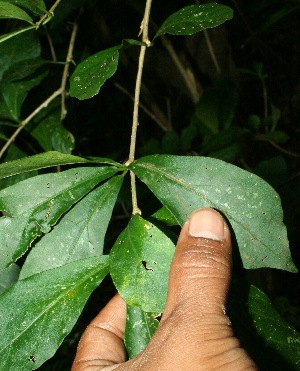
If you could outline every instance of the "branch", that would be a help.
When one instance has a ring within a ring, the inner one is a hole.
[[[295,152],[290,151],[283,148],[279,145],[273,141],[268,139],[262,138],[258,138],[258,137],[255,139],[262,141],[264,141],[268,143],[278,150],[282,153],[283,153],[292,157],[300,158],[300,154]]]
[[[2,157],[4,153],[12,143],[23,128],[27,125],[30,120],[40,112],[43,108],[47,107],[49,103],[62,93],[60,88],[58,89],[30,114],[27,118],[22,121],[21,121],[20,125],[10,138],[8,140],[3,147],[0,152],[0,158]]]
[[[202,92],[201,86],[196,81],[194,74],[191,70],[185,68],[185,67],[180,59],[177,55],[175,50],[173,46],[167,37],[163,35],[160,35],[160,39],[166,50],[167,51],[183,79],[184,82],[191,96],[193,103],[196,104],[199,100],[201,96]],[[151,19],[151,27],[157,32],[159,28],[155,22]],[[139,7],[136,6],[136,4],[131,4],[132,7],[139,12]]]
[[[164,124],[164,120],[160,120],[160,118],[154,113],[149,110],[144,104],[140,103],[139,102],[139,106],[145,113],[147,115],[155,122],[156,122],[159,127],[164,131],[168,131],[169,130],[167,126],[167,125]],[[122,92],[127,96],[133,101],[134,101],[134,97],[121,85],[118,83],[114,83],[115,86]]]
[[[191,95],[194,104],[195,104],[199,101],[200,97],[200,96],[195,79],[194,75],[190,70],[186,69],[180,60],[175,51],[173,46],[167,37],[163,36],[161,36],[161,41],[164,46],[169,54],[174,63],[182,77]]]
[[[49,18],[49,15],[48,14],[44,14],[40,19],[37,23],[36,21],[36,28],[37,30],[40,26],[40,25],[44,23],[45,19]],[[49,12],[52,16],[54,15],[54,11],[55,9],[59,4],[61,0],[56,0],[55,2],[49,10]]]
[[[141,46],[136,81],[134,101],[133,119],[130,146],[129,154],[129,158],[125,165],[129,165],[133,162],[135,157],[136,139],[138,123],[139,105],[139,101],[141,89],[142,74],[143,70],[144,63],[144,59],[147,46],[150,46],[151,44],[148,37],[149,19],[150,15],[152,0],[147,0],[144,15],[141,27],[142,31],[143,29],[142,41],[146,44]],[[142,214],[137,204],[136,185],[134,172],[130,172],[131,178],[132,207],[133,207],[132,214]]]
[[[66,63],[64,67],[61,83],[60,89],[62,90],[61,95],[61,121],[65,118],[67,111],[65,107],[66,91],[66,86],[69,70],[70,62],[72,61],[73,57],[73,53],[75,42],[76,37],[78,29],[78,23],[76,22],[73,24],[73,28],[69,44],[69,46],[66,58]]]
[[[204,34],[207,46],[212,60],[218,74],[221,74],[221,69],[217,59],[216,56],[213,46],[211,42],[211,40],[208,32],[207,29],[204,29]]]

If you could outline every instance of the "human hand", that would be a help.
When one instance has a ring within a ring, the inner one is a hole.
[[[71,371],[126,370],[163,371],[186,370],[190,371],[197,370],[257,370],[256,366],[234,336],[229,320],[225,312],[227,294],[230,283],[231,269],[231,239],[229,229],[221,215],[212,209],[200,209],[193,213],[188,221],[183,227],[179,237],[175,253],[170,270],[167,300],[165,310],[157,330],[144,351],[134,358],[126,362],[126,353],[123,342],[126,313],[126,304],[120,296],[116,295],[90,324],[81,338],[73,366]]]

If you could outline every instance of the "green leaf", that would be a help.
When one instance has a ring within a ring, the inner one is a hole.
[[[216,159],[201,157],[185,157],[165,155],[157,155],[142,158],[134,162],[129,168],[146,184],[162,203],[166,207],[173,213],[181,226],[195,209],[203,207],[210,207],[220,210],[228,219],[235,233],[244,267],[252,269],[263,267],[271,267],[286,270],[292,272],[298,272],[291,259],[287,237],[286,228],[283,223],[283,214],[279,196],[270,185],[255,175],[232,165]]]
[[[6,213],[0,220],[0,269],[6,267],[16,260],[25,253],[35,238],[49,232],[60,216],[82,197],[100,182],[110,177],[116,173],[116,169],[111,167],[101,167],[97,168],[77,168],[64,171],[60,173],[41,175],[25,180],[8,188],[3,189],[0,193],[0,209]]]
[[[178,225],[178,223],[176,219],[172,213],[164,206],[161,208],[156,212],[152,215],[151,214],[151,219],[154,219],[158,221],[163,223],[168,226],[173,226]]]
[[[185,153],[190,150],[192,149],[192,145],[195,138],[197,137],[198,133],[198,129],[196,125],[192,123],[192,124],[189,125],[183,128],[183,129],[180,136],[180,147],[181,147],[183,152]]]
[[[191,121],[191,125],[195,126],[198,130],[200,132],[205,135],[209,135],[218,133],[220,125],[219,119],[218,108],[218,99],[214,89],[212,88],[206,90],[200,100],[196,105],[195,110],[192,116]]]
[[[91,56],[79,64],[76,68],[70,79],[70,95],[81,100],[90,98],[97,94],[104,83],[108,79],[116,72],[118,64],[119,54],[118,50],[122,46],[117,46],[112,48],[104,50]]]
[[[87,300],[91,293],[99,284],[108,273],[108,256],[102,256],[77,261],[55,269],[49,270],[20,281],[0,296],[0,311],[1,315],[0,328],[0,347],[1,369],[6,370],[22,371],[36,369],[54,354],[66,335],[70,332],[80,315]]]
[[[21,181],[34,176],[38,175],[38,171],[31,171],[33,172],[29,172],[21,174],[20,174],[2,179],[0,179],[0,190],[13,185]],[[18,159],[26,157],[27,155],[16,146],[12,143],[8,149],[7,152],[5,159],[6,163],[8,161],[12,161]]]
[[[298,332],[287,323],[283,319],[274,308],[268,297],[264,293],[254,286],[245,285],[238,277],[238,281],[234,280],[229,298],[228,311],[235,334],[239,338],[249,354],[254,360],[260,370],[299,370],[300,358],[299,346],[300,342],[300,333]]]
[[[232,126],[228,128],[223,130],[215,134],[209,135],[204,138],[202,146],[202,154],[206,154],[223,149],[228,146],[232,144],[237,144],[244,135],[248,133],[247,130],[237,126]]]
[[[84,259],[89,257],[102,255],[103,251],[104,239],[108,224],[111,218],[113,208],[123,180],[123,176],[116,176],[111,179],[91,192],[80,201],[62,218],[57,226],[49,233],[44,236],[30,252],[21,270],[20,279],[22,279],[42,271],[58,267],[76,260]]]
[[[164,309],[167,291],[169,269],[175,247],[172,241],[161,231],[151,223],[137,215],[133,215],[126,229],[121,233],[113,247],[110,254],[110,274],[117,289],[127,304],[138,307],[147,312],[162,312]]]
[[[210,3],[202,5],[193,5],[185,7],[168,17],[156,33],[154,39],[161,35],[168,33],[174,35],[190,35],[208,28],[213,28],[233,18],[233,12],[231,8],[215,3]]]
[[[130,359],[136,356],[143,350],[144,350],[158,326],[159,322],[157,318],[161,313],[151,313],[145,312],[140,309],[139,308],[127,305],[126,326],[125,328],[124,339],[125,346],[128,354],[129,359]]]
[[[166,131],[163,137],[161,145],[162,145],[162,149],[163,153],[174,154],[178,153],[179,147],[179,136],[177,132],[173,131]]]
[[[0,18],[12,18],[22,20],[27,22],[31,24],[33,24],[33,20],[32,19],[25,11],[18,7],[12,4],[2,1],[0,1]]]
[[[276,143],[282,144],[286,143],[289,139],[290,138],[288,134],[282,131],[278,130],[274,131],[273,131],[266,134],[263,134],[256,136],[256,139],[266,141],[272,141]]]
[[[122,49],[124,49],[130,46],[142,46],[142,45],[146,46],[146,45],[143,41],[132,39],[123,39],[122,42]]]
[[[64,153],[71,153],[74,148],[75,142],[74,136],[64,127],[61,118],[61,103],[60,99],[58,99],[53,101],[50,105],[40,112],[40,114],[35,117],[31,125],[27,125],[27,129],[34,138],[38,141],[41,146],[45,151],[54,150]]]
[[[299,349],[300,339],[300,333],[298,332],[286,323],[274,308],[266,295],[256,287],[251,286],[248,299],[249,311],[252,317],[254,323],[257,330],[257,334],[264,339],[267,346],[273,349],[292,365],[300,364],[300,353]]]
[[[19,278],[20,268],[17,264],[12,264],[11,266],[3,270],[0,270],[0,294],[1,294],[14,284],[18,279]]]
[[[49,63],[45,60],[44,60],[39,57],[35,58],[34,58],[15,63],[8,69],[4,72],[3,77],[3,81],[6,82],[12,82],[20,80],[27,78],[34,73],[43,66],[44,66]]]
[[[12,39],[7,40],[5,43],[0,44],[0,56],[1,54],[0,63],[0,80],[5,72],[13,67],[11,66],[17,65],[25,61],[40,57],[41,51],[40,42],[38,36],[36,32],[32,30],[32,31],[25,33],[21,33],[17,35]],[[31,27],[27,28],[28,31]],[[19,32],[18,30],[13,32]]]
[[[261,162],[254,168],[254,172],[273,186],[279,186],[281,182],[283,182],[286,178],[287,180],[288,172],[288,168],[287,164],[285,160],[282,156],[277,156],[268,159]]]
[[[48,72],[42,71],[40,73],[27,80],[23,80],[10,83],[2,82],[1,84],[0,93],[5,104],[7,108],[8,115],[5,116],[5,118],[11,118],[16,121],[20,121],[20,116],[22,105],[30,90],[39,85],[42,80],[46,77],[47,73]]]
[[[11,3],[17,6],[28,10],[34,14],[37,15],[42,15],[45,13],[47,13],[47,10],[43,1],[41,0],[29,0],[31,1],[25,0],[5,0],[2,2]]]
[[[50,151],[44,153],[12,161],[4,163],[0,165],[0,179],[19,174],[24,173],[31,171],[50,167],[70,164],[83,163],[88,163],[89,160],[80,157],[67,154],[63,154],[59,152],[54,151]],[[101,162],[100,160],[97,162]]]
[[[31,26],[29,26],[22,28],[19,29],[6,34],[1,35],[0,38],[0,43],[2,43],[6,41],[23,33],[27,31],[35,29],[35,25]]]

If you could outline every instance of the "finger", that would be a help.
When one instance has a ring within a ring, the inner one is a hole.
[[[164,319],[177,307],[182,305],[194,308],[200,316],[206,313],[210,314],[224,312],[227,294],[231,273],[231,241],[229,228],[221,215],[216,211],[212,209],[199,209],[193,213],[188,221],[184,226],[179,237],[174,257],[171,265],[169,283],[167,302],[164,314]]]
[[[159,370],[215,370],[219,369],[226,370],[252,370],[256,369],[254,363],[240,346],[239,342],[234,336],[229,320],[225,314],[225,306],[231,271],[231,241],[228,227],[220,214],[213,209],[200,209],[193,213],[182,229],[171,266],[166,307],[157,330],[144,351],[135,358],[126,363],[127,369],[152,371]],[[155,363],[151,362],[155,358]]]
[[[118,366],[116,365],[123,362],[126,360],[126,354],[123,341],[126,316],[126,305],[123,299],[117,294],[109,302],[93,321],[89,324],[82,337],[79,343],[76,356],[72,367],[72,371],[91,371],[103,369],[107,370],[111,370]]]

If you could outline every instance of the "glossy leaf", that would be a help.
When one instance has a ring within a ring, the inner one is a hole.
[[[65,337],[71,330],[79,317],[87,300],[92,292],[108,273],[108,256],[102,256],[77,261],[58,268],[52,269],[19,281],[15,285],[0,296],[0,311],[1,315],[0,328],[0,349],[1,369],[6,370],[23,371],[36,369],[53,355]]]
[[[73,261],[83,259],[94,256],[99,256],[103,254],[104,237],[109,223],[119,190],[122,184],[123,176],[115,176],[91,192],[76,204],[60,221],[58,225],[54,227],[52,231],[44,236],[36,245],[29,254],[22,268],[20,275],[20,279],[22,279],[45,270],[54,268],[64,265]]]
[[[47,10],[45,6],[44,1],[40,0],[29,0],[31,1],[25,0],[7,0],[3,2],[8,2],[12,3],[17,6],[25,9],[30,11],[31,12],[36,15],[42,15],[45,13],[47,13]]]
[[[126,326],[125,325],[124,341],[125,345],[128,355],[129,359],[133,358],[141,352],[146,347],[157,328],[159,323],[158,319],[161,313],[147,313],[136,307],[131,306],[127,305]]]
[[[4,34],[0,36],[0,44],[6,42],[6,41],[19,35],[24,33],[25,32],[32,30],[34,30],[36,26],[34,24],[33,26],[29,26],[21,28],[17,30],[13,31],[9,33]]]
[[[0,18],[12,18],[17,19],[33,24],[33,20],[32,19],[25,11],[18,7],[10,3],[4,2],[5,1],[0,1]]]
[[[156,212],[152,215],[151,214],[151,219],[154,219],[168,226],[173,226],[178,225],[178,223],[176,219],[172,213],[165,207],[164,206],[161,208]]]
[[[38,171],[31,171],[33,172],[28,172],[9,177],[3,178],[5,179],[0,179],[0,190],[13,185],[21,181],[37,175],[38,175]],[[9,146],[9,147],[6,153],[5,161],[11,161],[22,158],[26,157],[26,154],[22,151],[13,143]]]
[[[186,157],[162,155],[155,155],[142,158],[133,163],[130,168],[152,191],[159,199],[174,215],[181,226],[194,210],[201,207],[210,207],[220,210],[228,219],[235,233],[244,267],[249,268],[272,267],[293,272],[297,271],[291,259],[287,237],[286,229],[283,223],[283,214],[279,196],[270,185],[257,176],[235,166],[216,159],[201,157]]]
[[[83,163],[87,163],[91,161],[84,158],[54,151],[49,151],[44,153],[12,161],[7,162],[0,165],[0,179],[19,174],[24,173],[35,170],[51,167],[63,165]],[[111,162],[107,159],[103,159],[99,158],[98,163],[102,163],[111,164],[115,165],[116,163],[111,160]]]
[[[161,231],[156,226],[137,215],[133,215],[126,229],[121,233],[113,247],[110,254],[110,274],[117,289],[127,304],[137,307],[147,312],[162,312],[164,309],[167,291],[169,269],[175,247],[172,241]]]
[[[112,176],[117,170],[111,167],[102,167],[97,168],[81,168],[71,169],[60,173],[41,175],[28,179],[0,191],[0,209],[6,213],[0,220],[0,269],[6,267],[16,260],[26,252],[30,245],[37,237],[49,232],[60,216],[82,197],[91,190],[100,182]]]
[[[118,46],[104,50],[91,56],[79,64],[76,68],[70,79],[70,95],[81,100],[88,99],[92,97],[98,93],[101,87],[117,70],[119,54],[118,50],[122,46]]]
[[[18,279],[19,278],[20,268],[17,264],[12,264],[11,266],[3,270],[0,270],[0,294],[1,294],[14,284]]]
[[[157,32],[154,39],[161,35],[168,33],[174,35],[191,35],[202,30],[215,27],[223,23],[228,20],[232,19],[233,15],[232,9],[226,6],[215,3],[207,3],[209,4],[197,5],[191,5],[181,9],[167,18]]]

